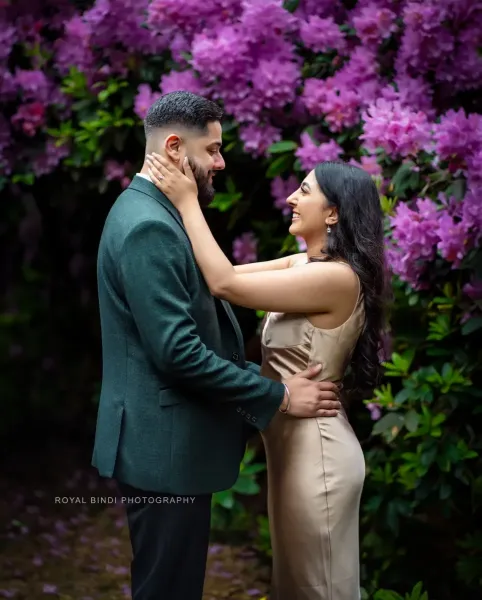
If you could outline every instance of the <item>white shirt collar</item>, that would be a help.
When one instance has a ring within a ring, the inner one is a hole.
[[[142,173],[136,173],[137,176],[144,178],[151,182],[152,182],[149,175]]]

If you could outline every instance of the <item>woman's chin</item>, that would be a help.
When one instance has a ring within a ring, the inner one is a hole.
[[[293,221],[295,222],[292,222],[289,228],[289,233],[294,236],[300,236],[300,229],[299,224],[297,221]]]

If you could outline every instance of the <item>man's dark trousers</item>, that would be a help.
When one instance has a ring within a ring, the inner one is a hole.
[[[132,600],[198,600],[202,598],[209,539],[212,495],[184,496],[146,492],[119,482],[118,485],[127,514],[133,557],[131,568]]]

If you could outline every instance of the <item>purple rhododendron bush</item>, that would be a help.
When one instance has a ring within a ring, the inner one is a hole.
[[[0,427],[6,436],[28,414],[40,411],[64,422],[89,413],[100,372],[99,343],[94,265],[98,239],[105,215],[117,194],[126,187],[143,162],[143,118],[151,102],[163,93],[183,89],[207,96],[223,104],[226,171],[216,179],[218,191],[209,217],[217,237],[238,264],[302,249],[302,241],[287,236],[289,211],[284,200],[320,160],[343,160],[364,168],[376,179],[386,219],[386,249],[394,290],[387,341],[380,355],[387,375],[374,396],[352,410],[352,420],[365,451],[367,474],[362,510],[362,579],[368,595],[381,586],[407,589],[421,579],[436,600],[480,598],[482,583],[482,518],[481,431],[482,237],[482,1],[476,0],[99,0],[89,2],[61,0],[0,0],[0,185],[3,197],[0,227],[4,279],[0,339],[5,365],[0,381],[6,416]],[[26,382],[26,367],[33,376]]]

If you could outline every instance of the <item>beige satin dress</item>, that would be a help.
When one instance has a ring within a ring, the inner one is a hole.
[[[327,417],[300,419],[278,413],[262,435],[266,451],[268,471],[268,510],[273,556],[273,568],[270,600],[360,600],[359,563],[359,506],[365,475],[365,464],[362,450],[343,409],[337,417]],[[342,326],[329,330],[316,328],[303,315],[272,313],[267,317],[262,334],[262,374],[276,380],[287,378],[317,363],[324,364],[318,380],[341,381],[364,323],[364,305],[360,293],[356,306],[350,318]]]

